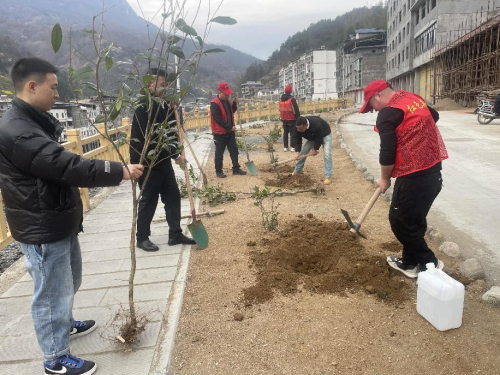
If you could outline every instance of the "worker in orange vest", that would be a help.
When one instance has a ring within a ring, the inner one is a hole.
[[[427,245],[424,237],[427,227],[426,217],[432,205],[442,188],[442,161],[449,157],[436,123],[439,118],[438,112],[428,106],[424,99],[413,93],[401,90],[395,91],[385,80],[376,80],[365,87],[364,92],[365,103],[359,113],[364,113],[374,110],[379,112],[374,130],[381,136],[379,160],[381,167],[381,178],[376,182],[383,193],[391,186],[391,177],[396,178],[389,215],[391,229],[403,247],[402,257],[390,256],[386,259],[390,266],[411,278],[417,278],[419,272],[426,270],[426,264],[433,263],[437,269],[443,269],[444,265]]]
[[[280,109],[280,118],[283,123],[283,134],[284,152],[289,151],[288,147],[289,143],[288,141],[290,135],[290,151],[295,151],[293,141],[293,133],[295,130],[295,123],[298,117],[300,117],[300,113],[298,105],[294,97],[291,95],[293,88],[291,84],[285,86],[284,93],[281,98],[279,103]]]

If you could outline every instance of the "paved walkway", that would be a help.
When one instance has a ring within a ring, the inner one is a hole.
[[[458,243],[467,257],[477,257],[482,264],[490,281],[500,285],[500,231],[497,226],[500,221],[500,120],[495,120],[489,125],[479,125],[475,115],[458,112],[446,112],[442,111],[438,124],[448,150],[449,159],[443,162],[443,190],[435,202],[429,216],[429,224],[441,230],[447,239]],[[351,115],[343,121],[341,127],[345,142],[352,150],[357,159],[377,178],[381,175],[378,161],[378,155],[380,143],[378,135],[372,130],[376,120],[376,114]]]
[[[153,223],[151,240],[161,248],[158,252],[148,253],[138,249],[135,295],[137,310],[146,314],[150,322],[140,337],[133,352],[124,353],[123,348],[107,338],[115,335],[109,323],[120,308],[128,308],[128,281],[130,265],[130,252],[129,247],[132,210],[131,183],[122,183],[106,200],[84,218],[84,232],[80,236],[83,260],[83,282],[74,303],[74,317],[80,320],[95,319],[100,327],[96,332],[71,341],[72,354],[95,361],[98,365],[97,374],[118,375],[166,374],[166,369],[169,363],[179,316],[191,246],[168,246],[168,229],[165,221]],[[0,297],[0,375],[24,375],[43,374],[42,355],[37,343],[31,319],[30,304],[33,288],[31,277],[27,274]],[[201,163],[205,163],[210,150],[211,138],[208,133],[204,133],[192,145]],[[182,214],[190,212],[188,199],[182,199]],[[195,172],[200,173],[187,148],[187,158],[193,165]],[[161,201],[157,211],[157,217],[164,217]],[[176,175],[183,178],[185,174],[176,166]],[[181,221],[183,230],[187,227],[188,219]]]

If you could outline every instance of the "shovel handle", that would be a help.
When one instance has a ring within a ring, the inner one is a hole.
[[[203,170],[201,165],[190,143],[187,138],[187,135],[183,127],[180,127],[180,129],[183,133],[183,135],[185,142],[188,146],[193,156],[202,176],[203,182],[205,186],[208,182],[206,175]]]
[[[287,160],[274,163],[273,162],[273,166],[277,166],[289,163],[295,161],[296,161],[307,158],[308,155],[302,155],[297,159],[298,158],[289,159]]]
[[[193,221],[193,223],[197,221],[193,198],[191,185],[188,170],[187,163],[184,163],[184,167],[185,181],[189,198],[190,204],[191,213]],[[181,127],[180,123],[179,114],[177,110],[174,110],[178,129],[179,139],[182,147],[183,144],[183,140]],[[183,147],[181,151],[181,156],[185,155]]]
[[[374,205],[378,198],[381,194],[381,190],[379,186],[376,190],[369,201],[356,221],[357,224],[361,225]]]
[[[248,162],[250,162],[249,154],[248,152],[246,140],[243,134],[243,128],[240,120],[240,116],[239,107],[237,110],[237,121],[239,125],[240,129],[242,133],[242,137],[246,154]]]

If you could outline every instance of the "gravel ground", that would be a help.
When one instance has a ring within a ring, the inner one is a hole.
[[[6,270],[23,255],[19,243],[16,241],[9,245],[4,249],[0,251],[0,275]],[[99,187],[95,188],[89,188],[89,195],[91,199],[101,192],[104,188]]]

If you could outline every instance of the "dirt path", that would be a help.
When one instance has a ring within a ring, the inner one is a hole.
[[[416,312],[416,283],[389,269],[385,262],[386,255],[400,252],[401,248],[392,235],[387,218],[388,203],[380,199],[361,228],[369,240],[362,240],[351,237],[340,213],[340,208],[346,209],[356,218],[375,189],[354,168],[344,151],[335,142],[333,148],[334,176],[332,185],[322,186],[323,168],[322,152],[316,158],[308,158],[304,172],[309,179],[306,184],[290,185],[290,178],[284,178],[286,187],[298,189],[314,188],[312,192],[275,198],[279,205],[279,233],[270,233],[263,230],[261,213],[251,200],[240,194],[238,200],[216,207],[227,209],[225,214],[202,220],[210,235],[210,246],[204,251],[192,251],[188,280],[173,357],[172,374],[465,374],[500,374],[500,310],[480,301],[486,287],[483,281],[466,285],[466,302],[462,328],[446,332],[438,332]],[[259,167],[259,176],[232,176],[226,167],[227,179],[215,180],[212,159],[207,169],[209,177],[214,184],[222,182],[224,191],[251,192],[254,186],[264,187],[264,181],[276,180],[276,175],[269,167],[269,157],[265,151],[265,144],[259,144],[250,157]],[[447,272],[455,274],[457,265],[440,253]],[[284,153],[281,144],[275,145],[280,161],[292,157],[292,153]],[[263,129],[251,129],[251,141],[272,127],[268,125]],[[321,114],[332,123],[337,116]],[[291,168],[285,166],[281,177],[286,177]],[[230,157],[226,154],[224,160],[227,168]]]

